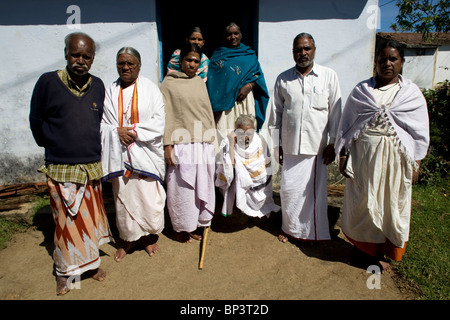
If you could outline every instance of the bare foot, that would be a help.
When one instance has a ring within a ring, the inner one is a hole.
[[[120,262],[126,255],[131,248],[133,247],[133,244],[134,243],[125,241],[123,247],[124,248],[119,248],[116,252],[114,256],[114,258],[116,262]]]
[[[114,258],[116,262],[120,262],[125,256],[127,253],[123,248],[119,248],[116,252],[114,256]]]
[[[202,236],[200,234],[196,234],[200,231],[195,230],[197,231],[191,232],[188,233],[190,237],[194,239],[195,240],[200,241],[202,240]]]
[[[190,237],[189,233],[185,232],[175,232],[175,236],[177,241],[184,243],[190,243],[193,241],[190,238]]]
[[[154,234],[150,234],[141,238],[142,243],[145,248],[146,252],[148,253],[150,257],[154,255],[159,249],[159,247],[156,242],[158,241],[159,236]]]
[[[287,236],[283,233],[282,233],[278,235],[278,239],[280,242],[285,243],[289,240]]]
[[[92,270],[92,275],[91,277],[95,280],[100,281],[104,281],[106,277],[106,271],[104,269],[98,268],[99,269]]]
[[[71,289],[67,286],[67,282],[68,278],[63,276],[57,276],[57,288],[56,292],[58,296],[64,295],[67,294],[70,290]]]
[[[381,260],[379,261],[378,261],[381,267],[381,273],[383,274],[387,272],[390,272],[391,268],[392,268],[390,264],[386,261]]]
[[[149,255],[151,258],[159,249],[158,245],[155,243],[156,244],[147,245],[145,248],[146,251]]]

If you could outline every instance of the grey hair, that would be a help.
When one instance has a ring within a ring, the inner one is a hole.
[[[239,26],[234,22],[229,23],[225,28],[225,30],[224,34],[226,34],[230,28],[235,27],[237,28],[240,33],[241,31],[241,30]]]
[[[96,44],[94,40],[88,35],[86,33],[80,32],[76,32],[66,35],[66,36],[64,40],[65,44],[65,51],[66,53],[69,47],[71,39],[74,38],[86,38],[92,41],[94,53],[95,55],[96,49]]]
[[[252,115],[244,114],[238,117],[235,122],[235,127],[236,129],[241,127],[244,126],[250,126],[255,127],[255,119]]]
[[[315,41],[312,35],[308,33],[303,32],[299,34],[294,38],[293,43],[294,46],[296,42],[296,41],[302,38],[307,38],[311,40],[313,44],[314,48],[315,46],[316,48]]]
[[[116,60],[118,59],[120,55],[125,54],[129,54],[133,56],[138,60],[140,66],[141,64],[141,57],[138,51],[135,49],[131,47],[122,47],[118,52],[116,56]]]

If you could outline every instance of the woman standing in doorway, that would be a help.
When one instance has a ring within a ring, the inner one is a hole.
[[[205,39],[203,33],[199,27],[195,27],[185,36],[186,43],[192,43],[198,45],[202,49],[205,44]],[[181,49],[177,49],[173,53],[169,62],[167,66],[167,72],[168,74],[175,71],[181,71],[180,54]],[[199,77],[200,76],[206,83],[207,79],[209,60],[208,58],[203,52],[202,54],[200,64],[196,73]]]
[[[265,118],[265,113],[269,97],[263,73],[255,52],[249,47],[241,43],[242,35],[239,27],[236,23],[231,23],[226,27],[224,39],[225,46],[217,48],[214,52],[210,60],[207,86],[213,109],[217,123],[217,129],[222,139],[226,137],[228,133],[234,130],[235,120],[242,114],[248,114],[253,115],[256,119],[255,127],[259,130],[264,122]]]

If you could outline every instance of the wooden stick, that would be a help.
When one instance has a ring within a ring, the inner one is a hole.
[[[202,239],[201,250],[201,254],[198,268],[200,269],[198,270],[202,270],[203,266],[204,256],[206,245],[207,236],[209,227],[205,227],[204,230]]]

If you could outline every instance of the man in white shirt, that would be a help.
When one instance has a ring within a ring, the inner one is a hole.
[[[280,194],[282,209],[282,232],[278,237],[281,242],[286,242],[289,238],[313,241],[330,239],[327,212],[327,165],[335,160],[334,143],[342,110],[341,95],[337,74],[332,69],[319,65],[314,62],[316,48],[314,39],[310,34],[300,33],[293,41],[293,55],[296,66],[285,71],[278,76],[274,88],[274,95],[272,101],[272,109],[269,121],[269,128],[276,139],[274,146],[279,145],[279,158],[282,165]]]

